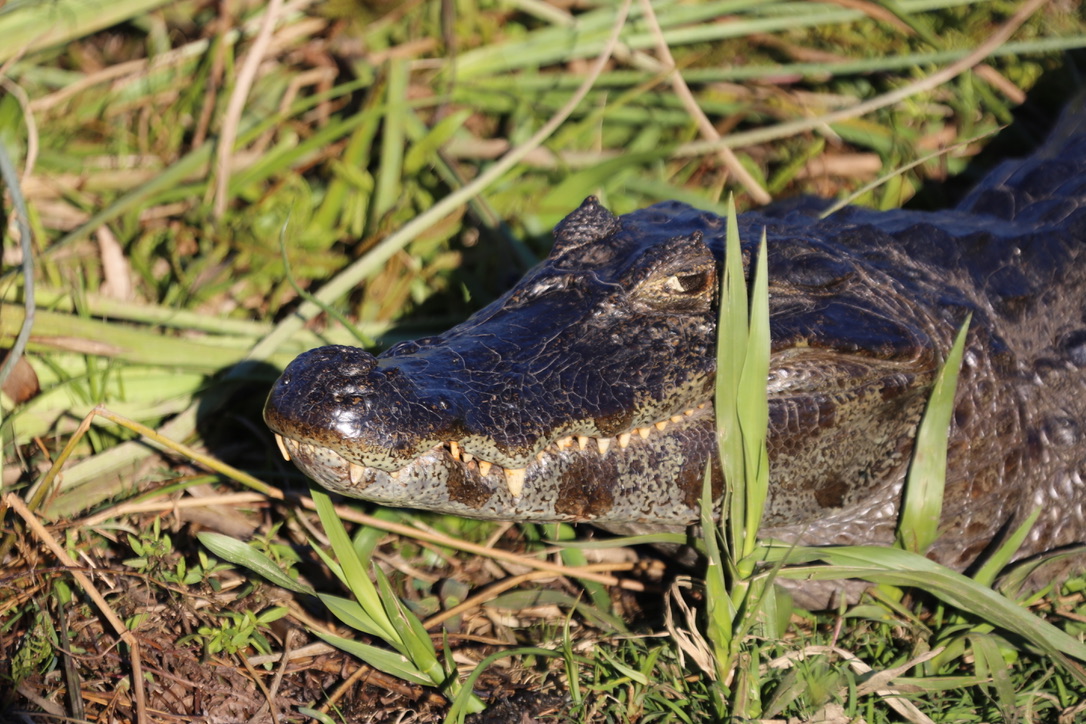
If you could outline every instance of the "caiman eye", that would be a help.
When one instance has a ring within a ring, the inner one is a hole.
[[[672,275],[666,280],[665,287],[668,291],[681,294],[692,294],[701,292],[706,289],[710,276],[709,272],[703,271],[693,273]]]

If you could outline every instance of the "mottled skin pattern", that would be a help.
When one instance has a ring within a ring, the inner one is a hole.
[[[902,488],[917,423],[934,376],[967,312],[973,316],[953,420],[941,536],[929,556],[961,570],[1037,506],[1042,512],[1022,554],[1031,554],[1084,540],[1086,379],[1086,268],[1079,258],[1086,240],[1086,136],[1069,133],[1067,124],[1034,157],[1000,165],[957,208],[936,213],[848,208],[819,221],[816,203],[798,202],[739,217],[745,256],[764,229],[768,237],[772,348],[769,382],[771,483],[763,535],[812,544],[891,544]],[[715,453],[711,399],[717,291],[724,232],[723,219],[677,202],[662,203],[616,219],[591,198],[557,227],[552,254],[507,294],[443,335],[398,345],[378,357],[348,347],[327,347],[304,353],[289,366],[269,396],[264,417],[298,467],[331,490],[383,503],[492,519],[591,521],[618,529],[675,528],[695,522],[703,470]]]

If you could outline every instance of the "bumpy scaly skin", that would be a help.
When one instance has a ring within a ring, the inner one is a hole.
[[[1086,136],[1060,132],[1029,160],[1004,163],[955,209],[936,213],[848,208],[819,221],[816,203],[805,202],[740,216],[744,242],[768,235],[772,348],[769,383],[771,486],[763,533],[800,543],[883,544],[891,542],[914,433],[935,373],[967,313],[974,315],[954,412],[942,536],[929,555],[961,569],[1037,506],[1042,515],[1023,551],[1028,554],[1083,540],[1086,395],[1086,268],[1079,260],[1086,238]],[[290,458],[319,483],[341,493],[383,503],[492,519],[589,521],[626,529],[677,528],[695,521],[705,465],[714,456],[712,411],[717,277],[722,257],[724,221],[712,214],[670,201],[617,219],[591,198],[557,227],[553,252],[509,293],[441,336],[398,345],[377,357],[355,348],[327,347],[304,353],[289,366],[269,396],[264,416]]]

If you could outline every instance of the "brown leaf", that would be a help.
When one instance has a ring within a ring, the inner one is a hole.
[[[19,404],[32,398],[40,392],[40,385],[34,370],[24,357],[20,357],[8,378],[3,383],[2,390],[14,403]],[[3,350],[1,366],[10,354],[10,350]]]

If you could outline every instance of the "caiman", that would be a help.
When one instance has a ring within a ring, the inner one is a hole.
[[[1041,510],[1020,557],[1086,540],[1083,423],[1086,418],[1086,206],[1086,136],[1073,112],[1033,156],[997,166],[954,208],[936,212],[848,207],[820,219],[825,203],[797,202],[739,215],[745,265],[763,231],[767,235],[772,348],[768,379],[770,484],[762,535],[804,544],[892,544],[916,430],[936,374],[967,314],[972,316],[951,425],[941,534],[927,555],[958,570],[966,568],[1035,509]],[[290,364],[272,390],[264,414],[286,457],[331,491],[386,504],[496,520],[589,522],[624,531],[683,528],[697,520],[706,464],[716,456],[713,405],[718,284],[726,222],[715,214],[670,201],[616,218],[591,197],[557,226],[551,253],[510,291],[446,333],[396,345],[377,357],[354,347],[327,346],[304,353]]]

